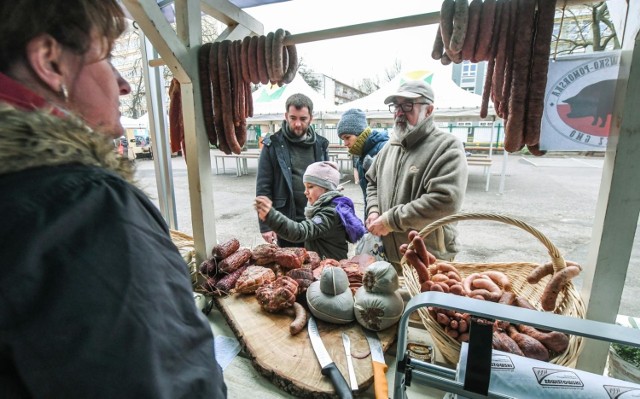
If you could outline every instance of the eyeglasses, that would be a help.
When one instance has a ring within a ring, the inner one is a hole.
[[[414,104],[429,104],[425,102],[407,102],[409,103],[395,104],[389,104],[389,111],[392,113],[396,113],[398,109],[401,109],[404,113],[411,112],[413,109]]]

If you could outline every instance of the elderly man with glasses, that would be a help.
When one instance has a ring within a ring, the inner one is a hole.
[[[408,242],[408,231],[420,230],[431,222],[460,211],[467,186],[467,165],[463,144],[456,137],[437,128],[434,122],[434,93],[432,87],[423,81],[407,81],[399,87],[398,92],[387,97],[384,101],[394,115],[394,128],[389,142],[378,154],[366,175],[368,181],[367,192],[366,226],[371,233],[382,238],[388,260],[400,271],[400,258],[399,245]],[[439,229],[425,238],[427,249],[439,259],[453,260],[457,252],[456,243],[457,232],[455,226],[449,224]]]

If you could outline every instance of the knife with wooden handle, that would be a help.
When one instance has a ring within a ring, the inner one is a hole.
[[[374,390],[376,399],[388,399],[388,384],[386,374],[388,367],[385,362],[381,343],[376,332],[363,328],[364,333],[369,345],[372,358],[372,363],[374,375]]]

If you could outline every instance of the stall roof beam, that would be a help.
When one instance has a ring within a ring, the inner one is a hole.
[[[263,34],[264,30],[264,25],[238,7],[226,0],[202,0],[201,3],[202,11],[229,26],[241,25],[245,27],[250,31],[254,32],[259,35]]]

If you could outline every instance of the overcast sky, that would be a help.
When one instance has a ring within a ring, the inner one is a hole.
[[[432,60],[430,55],[437,25],[400,29],[382,32],[300,44],[296,46],[299,58],[303,58],[305,64],[317,72],[321,72],[347,84],[354,84],[365,78],[383,77],[386,69],[391,67],[397,58],[401,63],[403,71],[422,69],[442,68],[439,62]],[[265,34],[282,28],[296,34],[317,31],[331,28],[439,11],[441,3],[436,1],[413,0],[294,0],[286,2],[243,9],[249,14],[264,24]]]

